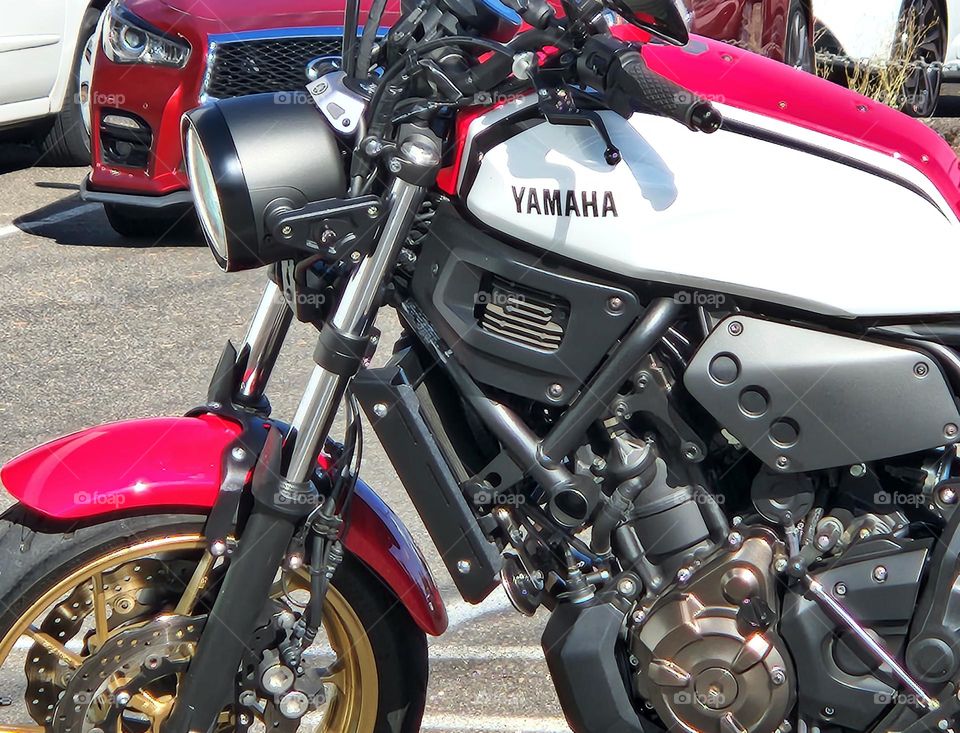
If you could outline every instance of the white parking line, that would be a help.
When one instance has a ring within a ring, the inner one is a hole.
[[[448,714],[428,714],[424,716],[421,730],[484,731],[498,731],[522,733],[569,733],[570,729],[563,718],[554,717],[484,716],[471,716]]]
[[[431,660],[440,661],[480,661],[503,660],[544,661],[543,650],[539,646],[533,645],[482,646],[436,643],[429,646],[429,655]]]
[[[12,224],[0,228],[0,238],[2,238],[22,232],[30,232],[39,228],[50,225],[73,219],[100,208],[100,204],[88,203],[51,215],[35,221],[27,222],[18,225]]]
[[[486,599],[478,605],[472,605],[462,601],[452,602],[448,608],[448,630],[451,630],[489,614],[501,612],[512,608],[508,599],[500,586]]]

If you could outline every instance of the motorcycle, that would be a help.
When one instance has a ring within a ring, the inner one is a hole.
[[[564,0],[561,13],[544,0],[416,0],[384,35],[379,27],[386,0],[375,0],[358,37],[358,2],[347,2],[342,59],[316,59],[302,103],[279,104],[272,94],[213,101],[184,116],[184,147],[196,208],[211,251],[224,271],[266,268],[268,281],[242,344],[225,347],[203,405],[186,416],[114,423],[61,438],[10,461],[0,476],[18,504],[4,515],[0,535],[0,663],[24,669],[23,723],[1,728],[69,733],[241,730],[417,731],[426,702],[427,636],[444,632],[447,613],[428,569],[403,525],[361,477],[364,414],[383,445],[464,600],[478,604],[500,585],[521,614],[549,613],[542,648],[566,719],[576,733],[682,730],[715,733],[951,731],[960,707],[959,300],[931,275],[933,262],[949,262],[960,214],[957,159],[943,142],[916,122],[796,70],[688,34],[673,0]],[[318,327],[315,365],[292,423],[271,418],[266,387],[293,318]],[[405,331],[385,366],[371,368],[378,311],[393,307]],[[341,442],[330,435],[342,405],[346,427]],[[903,246],[924,235],[924,258]]]

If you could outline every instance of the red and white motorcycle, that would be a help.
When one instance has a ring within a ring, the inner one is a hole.
[[[0,547],[0,663],[23,674],[23,696],[3,712],[3,729],[70,732],[243,730],[414,731],[423,713],[428,670],[425,635],[443,633],[447,619],[437,588],[405,529],[358,475],[362,452],[361,409],[367,414],[465,600],[479,602],[501,584],[520,613],[550,612],[542,644],[564,713],[576,732],[678,730],[716,733],[950,731],[960,708],[960,528],[957,442],[960,438],[960,297],[932,274],[951,264],[960,211],[958,160],[935,134],[898,113],[788,67],[688,34],[672,0],[568,0],[559,16],[544,0],[417,0],[384,37],[377,31],[386,0],[375,0],[360,37],[345,33],[343,60],[317,60],[304,104],[278,105],[271,94],[214,102],[184,117],[185,152],[195,203],[212,252],[225,271],[268,267],[269,281],[242,345],[226,347],[203,405],[187,416],[104,425],[40,446],[5,465],[1,480],[20,503],[4,516]],[[272,419],[264,389],[293,318],[317,326],[316,363],[291,423]],[[377,311],[389,304],[406,329],[386,367],[370,368]],[[341,404],[348,419],[342,443],[328,435]],[[347,4],[345,28],[359,24],[356,1]],[[609,28],[611,10],[631,23]]]

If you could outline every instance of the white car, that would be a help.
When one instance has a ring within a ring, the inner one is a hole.
[[[5,2],[0,17],[0,139],[35,140],[41,148],[44,163],[63,165],[81,165],[90,163],[90,138],[89,99],[93,54],[99,19],[107,0],[32,0],[32,2]]]
[[[927,116],[933,113],[940,93],[941,81],[953,81],[960,77],[960,0],[814,0],[813,8],[819,30],[818,50],[837,54],[857,62],[870,61],[884,62],[901,55],[897,48],[911,32],[919,37],[910,42],[912,60],[934,65],[913,74],[905,92],[910,112],[919,116]],[[943,64],[941,76],[938,64]]]

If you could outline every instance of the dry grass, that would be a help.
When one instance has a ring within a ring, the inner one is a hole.
[[[911,105],[916,101],[909,98],[907,87],[912,73],[916,73],[918,50],[924,36],[933,29],[923,25],[915,15],[904,20],[904,27],[890,57],[857,59],[841,58],[828,54],[817,54],[817,74],[828,79],[845,82],[849,88],[873,100],[898,109]]]

